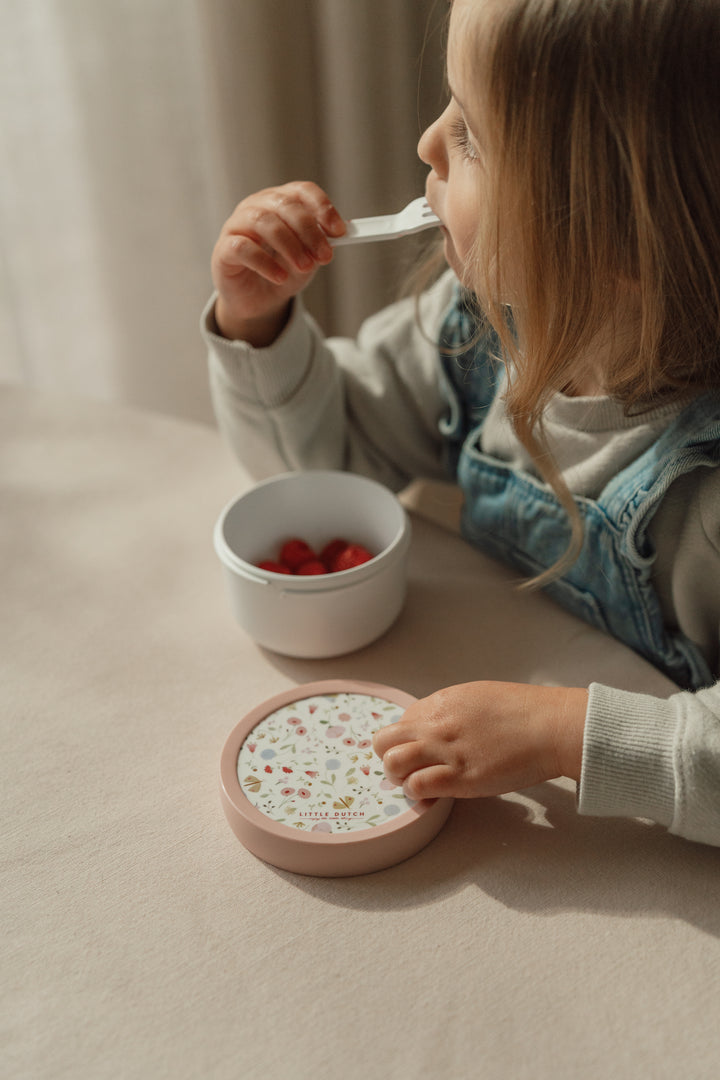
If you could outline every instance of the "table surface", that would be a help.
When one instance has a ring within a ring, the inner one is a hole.
[[[248,854],[225,823],[218,796],[219,757],[226,737],[247,710],[295,684],[345,676],[392,685],[419,696],[447,684],[481,678],[581,685],[593,679],[664,695],[673,691],[665,679],[623,647],[536,596],[516,592],[511,573],[475,552],[437,521],[452,518],[452,498],[442,489],[427,489],[416,506],[407,607],[382,640],[352,655],[325,661],[290,660],[257,647],[232,620],[210,536],[220,508],[250,483],[212,429],[98,403],[3,386],[0,390],[0,539],[2,546],[2,702],[2,1076],[22,1078],[351,1078],[498,1078],[717,1077],[720,1057],[720,911],[717,901],[720,852],[672,837],[650,822],[579,818],[573,785],[562,780],[498,799],[458,802],[441,834],[416,857],[379,874],[343,879],[308,878],[276,870]]]

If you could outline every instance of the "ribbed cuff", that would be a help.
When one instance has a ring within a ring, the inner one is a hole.
[[[614,689],[594,683],[590,687],[584,739],[582,771],[578,794],[578,812],[586,815],[644,817],[669,827],[674,819],[676,786],[674,762],[679,716],[672,702],[645,695]]]
[[[232,386],[233,392],[246,399],[270,408],[282,405],[292,397],[304,379],[313,353],[312,331],[299,298],[295,299],[290,319],[277,339],[267,348],[257,349],[243,341],[229,340],[219,334],[215,318],[216,293],[214,293],[204,309],[201,318],[201,333],[214,359],[221,366],[224,376]]]

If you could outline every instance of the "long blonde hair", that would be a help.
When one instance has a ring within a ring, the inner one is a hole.
[[[502,0],[485,20],[463,42],[466,70],[489,110],[497,183],[494,199],[498,223],[510,213],[522,263],[522,299],[518,341],[509,331],[504,307],[489,301],[486,312],[510,361],[507,408],[517,434],[568,511],[574,531],[562,562],[533,581],[538,585],[561,572],[576,558],[583,538],[579,512],[548,450],[542,427],[542,413],[551,396],[572,384],[576,359],[611,322],[623,290],[632,290],[638,315],[632,339],[617,337],[600,374],[603,390],[633,412],[720,384],[720,6],[719,0]],[[469,271],[477,276],[478,295],[496,296],[503,235],[498,225],[496,250],[477,252]]]

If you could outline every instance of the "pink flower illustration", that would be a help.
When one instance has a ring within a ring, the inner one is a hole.
[[[328,728],[327,733],[328,738],[335,738],[339,737],[344,734],[345,728],[342,726],[335,725]]]
[[[314,778],[318,776],[318,772],[313,770],[306,770],[306,775],[312,778]]]
[[[283,772],[288,773],[288,774],[293,772],[292,768],[287,766],[283,766],[282,769]]]
[[[273,770],[272,770],[271,766],[267,765],[264,771],[269,774],[272,773]]]
[[[332,832],[332,827],[329,821],[320,821],[312,827],[311,831],[318,832],[328,833]]]
[[[372,745],[372,741],[369,739],[363,739],[358,742],[358,749],[366,749]]]
[[[307,734],[307,729],[303,726],[298,726],[296,729],[296,734],[299,736],[303,736]]]
[[[286,787],[281,788],[281,795],[285,796],[289,796],[295,793],[295,789],[291,787]]]
[[[348,746],[354,746],[355,744],[355,739],[349,737],[344,739],[343,740],[343,745]]]
[[[300,718],[296,717],[290,717],[287,722],[291,725],[297,725],[301,724],[301,722]]]
[[[339,713],[338,715],[338,719],[344,722],[349,722],[351,719],[351,715],[345,712],[343,713]]]
[[[248,743],[247,745],[250,752],[253,753],[255,752],[257,745],[257,744],[253,742],[254,743]]]
[[[361,771],[365,774],[363,775],[369,776],[370,770],[370,766],[361,766]]]
[[[301,798],[305,799],[310,798],[311,792],[306,788],[299,788],[297,793]]]

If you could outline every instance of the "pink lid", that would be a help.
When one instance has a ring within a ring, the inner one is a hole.
[[[235,834],[253,854],[280,868],[307,875],[342,876],[367,873],[390,866],[416,853],[436,835],[449,815],[453,799],[440,799],[414,803],[385,779],[381,762],[372,750],[372,735],[383,726],[397,721],[415,698],[399,690],[378,684],[344,680],[332,680],[303,685],[275,696],[249,712],[230,734],[221,755],[221,798],[226,817]]]

